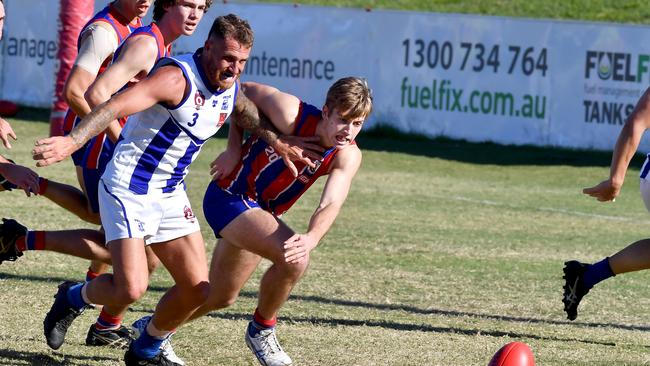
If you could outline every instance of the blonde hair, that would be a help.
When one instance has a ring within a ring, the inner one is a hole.
[[[373,99],[371,90],[369,87],[366,79],[355,77],[346,77],[338,80],[329,88],[326,99],[325,105],[331,110],[336,109],[343,119],[350,120],[360,118],[366,119],[370,114],[372,110],[372,105]]]

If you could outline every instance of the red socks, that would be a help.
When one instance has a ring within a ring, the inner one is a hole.
[[[23,252],[29,250],[43,250],[45,246],[45,231],[28,231],[26,235],[18,238],[16,241],[16,246],[19,251]]]

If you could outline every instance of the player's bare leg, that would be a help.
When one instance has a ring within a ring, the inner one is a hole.
[[[234,245],[268,259],[273,263],[263,276],[258,297],[258,306],[246,331],[245,339],[248,346],[262,364],[283,365],[290,365],[292,361],[279,344],[275,334],[275,328],[277,315],[281,307],[286,301],[295,285],[303,275],[307,267],[309,258],[299,263],[290,264],[285,261],[284,254],[284,242],[290,238],[294,233],[289,227],[269,213],[260,209],[252,209],[244,212],[227,225],[221,232],[222,236],[227,239]]]
[[[210,282],[210,291],[207,301],[190,317],[190,321],[205,315],[211,311],[222,309],[234,304],[242,288],[259,264],[262,258],[258,255],[234,245],[225,239],[220,239],[213,252],[210,268],[209,276]]]
[[[308,260],[295,264],[285,263],[283,243],[295,233],[286,225],[267,212],[260,209],[251,209],[241,214],[223,229],[221,234],[236,246],[254,253],[270,260],[273,264],[264,275],[261,282],[258,306],[258,312],[267,319],[274,319],[282,305],[289,296],[292,289],[304,273],[307,267]]]
[[[148,323],[145,330],[132,344],[125,356],[126,361],[152,359],[159,356],[162,342],[171,335],[179,325],[186,321],[207,299],[209,289],[207,261],[201,233],[197,231],[189,235],[166,242],[150,245],[160,260],[166,267],[175,281],[175,285],[165,293],[159,302],[152,318]]]
[[[175,280],[175,285],[162,297],[157,306],[153,321],[157,328],[171,330],[177,327],[183,322],[200,306],[204,303],[207,298],[209,289],[207,261],[204,243],[200,232],[196,232],[168,242],[154,244],[150,246]]]
[[[69,185],[46,180],[47,184],[40,184],[41,189],[39,193],[52,201],[61,207],[71,212],[84,221],[95,224],[101,225],[101,221],[99,212],[94,212],[88,199],[82,178],[79,181],[83,191]],[[108,266],[104,261],[92,259],[86,275],[86,280],[90,280],[102,273],[108,271]],[[81,170],[78,166],[77,171]]]
[[[48,180],[46,187],[42,187],[39,193],[40,194],[49,199],[61,207],[72,213],[84,221],[94,224],[101,225],[101,221],[99,213],[92,210],[85,193],[77,188],[70,185]]]
[[[631,244],[613,255],[609,259],[609,264],[613,273],[617,275],[618,274],[643,270],[650,269],[650,239],[643,239]]]
[[[57,349],[63,344],[67,330],[75,318],[79,316],[89,304],[95,304],[119,306],[127,306],[137,300],[145,293],[148,283],[148,271],[143,239],[118,239],[107,243],[110,253],[114,270],[114,274],[103,274],[87,283],[65,283],[60,286],[53,305],[44,321],[44,333],[48,344],[52,349]]]
[[[111,262],[111,257],[109,252],[103,244],[104,240],[104,236],[102,232],[95,230],[85,229],[58,231],[30,231],[25,227],[14,220],[8,219],[3,219],[0,225],[0,240],[3,244],[3,248],[0,251],[0,261],[8,259],[3,257],[4,254],[12,252],[17,253],[17,257],[22,256],[25,251],[32,250],[46,250],[74,256],[82,258],[96,260],[108,266]]]

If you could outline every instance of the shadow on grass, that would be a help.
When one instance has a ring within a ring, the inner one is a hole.
[[[399,311],[421,315],[438,315],[452,317],[463,317],[533,324],[572,325],[593,328],[600,328],[604,327],[624,330],[645,331],[650,331],[650,326],[642,325],[634,325],[588,322],[573,322],[540,318],[497,315],[430,308],[422,308],[404,304],[382,304],[360,301],[327,298],[318,296],[291,295],[289,301],[302,301],[339,306],[386,311]],[[424,324],[420,325],[404,324],[399,323],[341,319],[340,320],[309,318],[295,318],[291,317],[286,319],[297,322],[312,321],[310,322],[322,321],[324,325],[355,325],[376,326],[399,330],[437,331],[438,327],[434,327]],[[37,282],[51,282],[53,286],[52,294],[56,292],[55,286],[59,283],[71,279],[60,277],[40,277],[28,275],[19,275],[0,272],[0,280],[25,280]],[[498,336],[518,336],[514,333],[499,331],[467,330],[460,330],[453,328],[439,328],[442,330],[467,334],[484,334]],[[253,299],[257,298],[257,292],[243,291],[239,296]],[[585,340],[569,339],[560,339],[564,341],[579,341],[585,343],[592,343],[608,345],[614,345],[614,343],[604,342],[593,342]],[[150,286],[147,291],[164,292],[168,289],[161,286]],[[217,313],[207,314],[211,316],[227,319],[229,313]],[[554,340],[554,338],[544,337],[533,335],[520,335],[534,339],[541,339]],[[132,308],[128,311],[145,312],[153,313],[152,309],[140,309]],[[251,315],[247,314],[240,319],[249,319]]]
[[[508,337],[516,339],[530,339],[565,342],[576,342],[606,346],[615,346],[616,344],[612,342],[603,342],[586,339],[570,338],[565,338],[549,336],[542,336],[535,334],[512,332],[496,330],[476,329],[468,329],[453,327],[438,327],[425,324],[417,324],[401,323],[389,321],[365,320],[341,319],[309,317],[282,317],[282,320],[293,323],[306,323],[323,326],[352,326],[375,327],[386,329],[401,331],[413,331],[443,333],[458,334],[473,336],[480,335],[498,337]],[[251,314],[234,313],[226,312],[213,312],[205,315],[209,317],[230,320],[250,320]]]
[[[513,165],[563,165],[579,167],[588,166],[596,166],[609,167],[611,160],[611,152],[544,147],[511,145],[502,145],[494,143],[475,143],[441,137],[433,139],[414,134],[405,134],[386,126],[362,132],[356,139],[362,150],[382,151],[408,154],[476,164]],[[630,165],[640,169],[646,156],[638,154],[633,159]]]
[[[87,365],[89,360],[100,362],[115,361],[115,358],[93,356],[91,357],[65,355],[63,361],[58,360],[49,355],[40,353],[23,351],[16,351],[5,349],[0,349],[0,365],[15,366],[19,365],[42,366],[66,366]]]

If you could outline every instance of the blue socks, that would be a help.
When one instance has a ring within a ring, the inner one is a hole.
[[[69,288],[67,292],[67,298],[73,308],[78,311],[85,307],[87,304],[83,299],[81,292],[84,283],[79,283]]]
[[[156,337],[151,336],[146,330],[133,342],[132,349],[137,356],[142,359],[150,359],[156,356],[160,351],[160,347],[164,340]]]
[[[583,276],[583,283],[586,289],[591,289],[595,285],[600,282],[609,278],[615,276],[610,267],[608,261],[610,257],[606,257],[606,258],[596,263],[589,265]]]
[[[253,320],[249,323],[247,331],[250,337],[256,337],[259,333],[261,331],[265,329],[266,329],[270,328],[263,325],[259,324]]]

